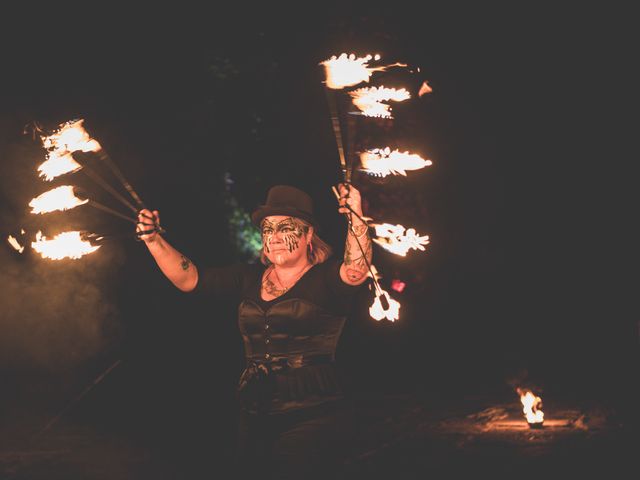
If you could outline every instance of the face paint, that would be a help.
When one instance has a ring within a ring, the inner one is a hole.
[[[270,244],[273,238],[276,228],[276,224],[272,222],[265,218],[262,222],[261,225],[262,236],[265,253],[271,253]]]
[[[271,253],[271,245],[277,232],[279,233],[288,252],[290,253],[299,248],[299,243],[302,236],[308,231],[308,227],[298,220],[292,217],[289,217],[277,222],[273,222],[265,218],[261,225],[262,234],[265,253]]]

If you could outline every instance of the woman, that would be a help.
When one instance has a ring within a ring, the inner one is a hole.
[[[336,467],[347,456],[353,431],[350,407],[345,398],[335,361],[335,351],[354,295],[366,279],[372,250],[367,225],[360,220],[362,213],[360,193],[353,187],[342,183],[339,187],[339,212],[351,217],[343,261],[332,260],[330,247],[318,237],[311,198],[304,192],[291,186],[279,185],[269,189],[266,202],[253,212],[252,220],[262,233],[261,264],[199,269],[152,228],[147,219],[154,218],[154,225],[159,226],[158,211],[141,210],[139,230],[149,228],[149,233],[141,236],[162,271],[175,286],[183,291],[214,295],[234,296],[239,301],[238,322],[243,341],[246,365],[238,384],[238,398],[240,402],[238,465],[247,477],[257,475],[278,478],[309,476]]]

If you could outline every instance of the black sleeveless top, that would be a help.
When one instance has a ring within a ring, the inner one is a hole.
[[[262,276],[266,267],[260,264],[242,264],[219,268],[210,268],[199,271],[198,293],[231,297],[238,301],[238,324],[243,342],[246,366],[238,384],[238,396],[244,408],[252,412],[279,413],[341,399],[343,395],[335,363],[335,352],[349,310],[360,286],[351,286],[344,283],[338,274],[341,262],[331,259],[310,268],[285,294],[270,301],[263,300],[260,295]]]

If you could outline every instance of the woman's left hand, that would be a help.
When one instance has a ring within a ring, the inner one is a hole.
[[[361,194],[352,184],[344,183],[339,183],[337,189],[340,197],[339,200],[339,207],[338,212],[344,214],[351,213],[351,210],[361,217],[363,216],[362,209]],[[348,205],[351,209],[348,208],[344,205]]]

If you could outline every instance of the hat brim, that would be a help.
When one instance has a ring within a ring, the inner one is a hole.
[[[318,224],[314,217],[305,212],[302,211],[295,208],[282,206],[271,206],[261,205],[252,213],[251,218],[254,225],[259,227],[261,222],[265,217],[278,215],[295,217],[303,220],[311,224],[314,228],[318,228]]]

